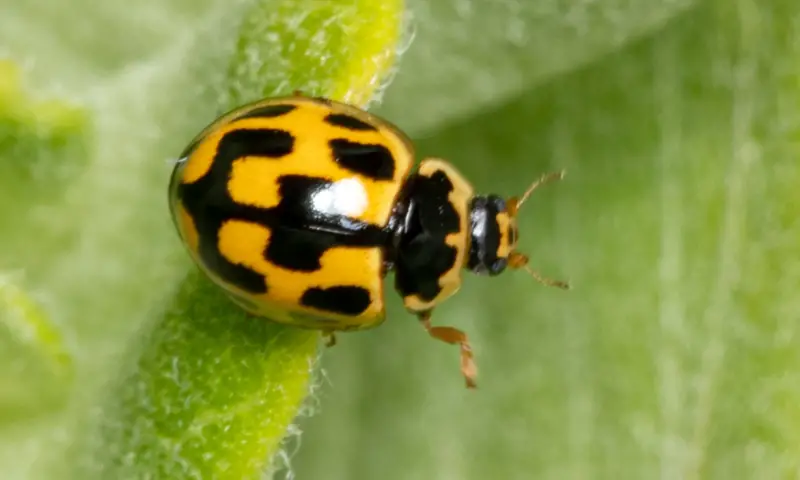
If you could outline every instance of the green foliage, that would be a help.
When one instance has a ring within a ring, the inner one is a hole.
[[[198,273],[193,273],[183,284],[168,310],[136,351],[137,359],[129,372],[124,372],[105,396],[99,432],[92,431],[89,444],[76,454],[90,454],[78,466],[78,478],[143,478],[153,474],[157,478],[210,478],[259,479],[278,449],[308,390],[308,377],[313,366],[318,339],[314,334],[255,319],[232,307],[226,296]]]
[[[0,266],[0,273],[15,266],[23,270],[26,283],[48,299],[48,308],[76,341],[74,383],[63,381],[69,374],[45,368],[64,360],[50,317],[34,309],[23,290],[0,289],[0,338],[3,357],[0,438],[0,464],[13,465],[10,478],[233,478],[260,478],[269,468],[306,397],[317,354],[318,333],[279,326],[244,314],[189,263],[169,220],[165,193],[174,154],[218,113],[266,94],[289,94],[293,89],[364,104],[388,76],[402,30],[404,11],[400,2],[384,2],[379,6],[343,1],[333,8],[327,3],[259,0],[205,5],[206,11],[159,49],[133,56],[124,68],[110,60],[122,51],[112,30],[101,52],[117,52],[96,62],[86,59],[90,88],[71,93],[92,118],[92,132],[80,111],[19,96],[18,72],[11,64],[2,71],[0,156],[8,186],[4,204],[13,212],[25,212],[2,239],[8,258]],[[44,227],[29,220],[28,206],[40,201],[38,190],[49,194],[48,222],[59,226],[56,243],[39,238]],[[129,13],[144,19],[155,6],[144,3]],[[21,425],[22,406],[41,414]],[[253,66],[270,64],[269,76],[247,70]],[[70,176],[51,174],[62,165],[79,172]],[[38,9],[18,8],[19,13],[41,19]],[[62,148],[74,140],[88,148],[80,151]],[[73,25],[63,24],[64,35],[71,38]],[[104,9],[88,9],[101,17]],[[61,402],[43,402],[52,396]]]
[[[0,178],[7,179],[0,190],[0,229],[3,233],[3,249],[0,255],[3,266],[23,269],[34,268],[43,260],[39,257],[42,247],[47,248],[54,242],[63,241],[64,231],[69,228],[52,210],[53,203],[57,202],[85,165],[90,136],[86,112],[77,105],[52,98],[35,98],[24,88],[20,70],[13,62],[0,60],[0,150],[3,156],[0,165]],[[39,238],[36,247],[31,247],[29,235],[34,230]]]
[[[800,224],[798,139],[798,32],[794,26],[800,5],[790,0],[766,3],[717,1],[695,5],[647,36],[593,62],[541,82],[535,77],[521,93],[490,105],[464,106],[475,113],[455,122],[418,133],[420,153],[449,158],[474,180],[479,190],[515,194],[544,171],[566,168],[569,173],[561,183],[536,192],[523,209],[519,240],[543,274],[571,278],[575,289],[565,292],[541,287],[518,272],[494,279],[470,278],[458,297],[435,311],[434,323],[459,325],[472,335],[480,372],[478,392],[462,392],[455,352],[431,341],[397,308],[381,331],[344,341],[323,359],[333,386],[324,399],[322,413],[303,422],[304,444],[295,462],[298,478],[354,479],[449,478],[469,479],[698,478],[790,478],[797,472],[800,327],[795,291],[800,279]],[[399,76],[387,95],[388,100],[412,96]],[[461,57],[474,74],[492,75]],[[554,40],[547,42],[555,54],[562,44]]]
[[[254,478],[268,466],[306,394],[317,351],[317,336],[246,318],[188,264],[170,224],[164,199],[170,160],[199,128],[236,103],[299,89],[364,104],[393,69],[393,52],[415,38],[377,110],[416,139],[419,153],[451,159],[482,191],[514,195],[545,171],[567,168],[566,180],[536,192],[522,212],[521,244],[544,275],[573,280],[572,292],[547,289],[519,272],[492,279],[466,277],[461,293],[434,312],[434,323],[464,328],[472,338],[480,371],[478,391],[466,391],[459,375],[456,349],[430,340],[391,294],[389,321],[376,331],[344,335],[322,360],[327,375],[316,416],[300,419],[303,446],[290,462],[298,479],[506,478],[786,478],[798,470],[798,317],[795,298],[800,250],[798,133],[798,3],[793,1],[575,0],[410,0],[410,24],[396,2],[290,0],[143,0],[139,2],[7,2],[0,17],[0,50],[25,67],[24,90],[0,64],[0,273],[11,290],[0,290],[0,384],[18,385],[13,395],[0,394],[0,460],[6,478]],[[46,98],[61,98],[56,116],[41,114]]]
[[[72,360],[61,334],[50,318],[31,297],[8,278],[0,278],[0,350],[2,358],[0,365],[0,422],[12,424],[45,410],[62,407],[72,379]],[[32,377],[38,381],[31,382]]]
[[[229,88],[233,104],[237,105],[251,99],[290,93],[303,85],[306,94],[320,93],[357,105],[365,105],[373,95],[374,91],[385,79],[395,57],[395,48],[386,48],[399,42],[403,23],[402,3],[398,1],[378,2],[367,0],[354,0],[325,2],[317,0],[300,0],[292,2],[258,2],[246,13],[229,73]]]

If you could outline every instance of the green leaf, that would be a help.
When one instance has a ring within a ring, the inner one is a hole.
[[[117,2],[97,2],[93,0],[76,0],[68,4],[37,0],[23,3],[9,0],[3,3],[4,14],[0,19],[0,55],[24,62],[26,69],[32,72],[30,82],[37,88],[64,90],[74,93],[98,86],[111,75],[119,74],[142,60],[162,52],[170,45],[179,45],[196,35],[198,30],[213,16],[218,23],[222,16],[219,10],[222,3],[214,0],[142,0],[125,4]],[[233,0],[224,4],[228,11],[234,11],[247,1]]]
[[[415,41],[403,59],[403,65],[380,111],[412,133],[427,133],[446,122],[472,115],[479,115],[483,109],[511,99],[530,88],[582,67],[653,32],[657,32],[672,20],[701,2],[697,0],[598,0],[594,1],[554,0],[527,1],[523,0],[411,0],[409,4]]]
[[[290,93],[304,85],[305,94],[326,96],[362,106],[367,104],[386,79],[395,57],[398,42],[402,33],[403,7],[401,1],[375,2],[367,0],[342,0],[327,2],[316,0],[300,0],[292,2],[259,2],[246,14],[229,74],[231,103],[237,105],[250,100]]]
[[[63,406],[73,377],[71,355],[68,351],[61,333],[49,317],[30,295],[13,282],[12,278],[0,277],[0,425],[14,423],[44,411]]]
[[[277,451],[308,391],[308,382],[315,360],[318,337],[311,332],[285,327],[249,316],[232,305],[226,295],[198,273],[193,273],[185,282],[165,315],[134,350],[136,360],[108,392],[100,423],[101,429],[92,440],[88,465],[82,465],[95,478],[225,478],[238,479],[259,478]],[[88,474],[83,470],[78,479]]]
[[[68,228],[60,217],[51,215],[53,206],[86,167],[89,124],[86,111],[73,103],[50,97],[35,96],[23,87],[23,75],[17,64],[0,59],[0,178],[8,179],[0,190],[0,227],[3,249],[0,253],[0,265],[4,268],[37,268],[47,261],[42,257],[43,252],[64,241],[64,233]],[[29,239],[36,234],[38,241],[33,248]]]
[[[163,315],[157,306],[143,325],[147,335],[129,335],[128,348],[110,388],[106,387],[101,396],[88,400],[89,416],[77,429],[89,433],[67,457],[73,461],[72,477],[78,478],[249,478],[261,478],[279,449],[286,432],[307,395],[319,337],[317,332],[284,327],[247,316],[194,267]],[[373,7],[363,2],[352,2],[332,11],[326,3],[293,2],[255,2],[245,10],[227,79],[233,103],[219,105],[225,109],[266,92],[289,94],[294,87],[309,93],[366,100],[379,85],[393,57],[403,13],[400,2]],[[268,63],[270,75],[247,75],[248,68]],[[285,19],[300,15],[304,20],[290,29],[284,28]],[[166,194],[167,175],[162,176],[161,189]],[[274,52],[278,45],[283,49],[281,62]],[[311,51],[309,31],[317,36]],[[216,92],[213,79],[206,90]],[[207,66],[196,64],[200,72]]]
[[[572,279],[576,289],[566,293],[540,287],[520,272],[489,280],[467,276],[462,293],[436,310],[433,322],[465,329],[474,341],[480,373],[478,392],[464,392],[455,349],[430,340],[391,294],[390,322],[374,332],[339,336],[339,345],[325,354],[327,377],[322,413],[303,423],[302,450],[291,460],[298,478],[350,479],[439,478],[784,478],[797,472],[798,431],[796,270],[798,227],[797,62],[796,2],[657,0],[458,0],[410,1],[415,38],[379,111],[416,137],[420,154],[450,158],[484,191],[515,194],[545,170],[567,167],[567,180],[537,193],[526,206],[521,241],[543,274]],[[182,284],[190,267],[169,222],[164,191],[172,160],[193,134],[234,103],[299,88],[361,103],[383,82],[365,71],[390,69],[383,47],[399,34],[399,11],[388,18],[377,1],[145,0],[134,2],[8,0],[0,10],[0,55],[23,67],[26,106],[52,98],[83,116],[65,148],[29,134],[38,114],[14,121],[9,138],[28,146],[38,165],[77,168],[65,177],[46,167],[43,181],[30,184],[9,173],[8,149],[0,148],[0,198],[0,245],[0,272],[23,272],[15,289],[44,306],[43,322],[69,342],[74,374],[68,402],[17,414],[10,407],[1,412],[0,457],[4,478],[90,478],[99,472],[198,472],[225,476],[204,449],[216,447],[234,463],[232,477],[263,468],[306,387],[293,380],[284,400],[262,410],[239,398],[279,402],[274,389],[257,387],[259,378],[233,384],[228,398],[219,382],[255,355],[255,372],[306,376],[316,341],[265,323],[247,321],[195,272]],[[179,361],[178,373],[208,393],[174,404],[181,385],[158,375],[171,350],[186,339],[194,358],[216,355],[230,341],[232,362],[214,366]],[[47,375],[36,373],[56,352],[12,339],[13,357],[25,358],[24,394],[35,397]],[[16,93],[1,98],[0,125],[7,118]],[[251,440],[234,452],[232,438],[240,434]],[[185,322],[195,308],[208,313]],[[295,49],[281,39],[293,34]],[[235,429],[215,430],[229,420]],[[336,18],[319,30],[317,21]]]
[[[610,55],[432,132],[418,142],[419,152],[453,160],[481,191],[515,195],[543,172],[564,168],[569,172],[563,181],[536,192],[523,209],[520,243],[543,274],[574,281],[570,293],[542,287],[522,273],[507,273],[495,279],[468,277],[461,293],[434,312],[433,323],[461,327],[473,337],[480,374],[477,392],[463,390],[455,349],[430,340],[396,302],[385,326],[371,334],[344,338],[324,357],[329,382],[322,414],[303,422],[303,447],[295,462],[298,478],[355,479],[456,478],[460,479],[669,478],[793,478],[799,469],[800,331],[796,292],[800,279],[800,213],[798,145],[800,93],[800,34],[796,27],[800,6],[795,1],[756,2],[716,0],[696,6],[646,38]],[[557,42],[547,43],[556,55],[563,47]],[[469,52],[461,52],[461,61],[472,62]]]

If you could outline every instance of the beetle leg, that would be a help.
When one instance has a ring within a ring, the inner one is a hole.
[[[335,333],[332,331],[322,332],[323,337],[325,340],[325,346],[329,348],[335,346],[337,342]]]
[[[417,314],[421,323],[432,338],[451,344],[458,344],[460,347],[460,354],[461,372],[465,379],[467,388],[476,388],[476,384],[475,379],[477,375],[477,368],[473,358],[473,352],[466,333],[452,327],[432,326],[430,322],[431,309]]]

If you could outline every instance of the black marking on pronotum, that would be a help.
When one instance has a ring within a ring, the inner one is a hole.
[[[327,115],[324,119],[324,121],[329,124],[352,130],[361,131],[377,131],[376,127],[353,116],[340,113],[334,113]]]
[[[273,118],[282,116],[296,109],[297,107],[291,104],[274,104],[254,108],[244,113],[244,114],[235,118],[238,120],[248,118]]]
[[[405,234],[398,248],[396,264],[396,287],[402,296],[418,295],[423,301],[433,301],[441,291],[439,279],[454,267],[457,259],[457,249],[445,243],[447,235],[460,232],[460,218],[458,212],[448,197],[455,187],[448,176],[442,171],[437,171],[429,176],[416,175],[410,184],[411,193],[409,206],[410,210],[405,227]]]
[[[231,163],[236,159],[247,156],[254,157],[262,157],[279,158],[290,154],[294,147],[294,137],[287,131],[275,129],[237,129],[227,133],[220,139],[215,157],[214,163]]]
[[[306,290],[301,297],[300,303],[305,306],[317,309],[347,315],[358,315],[366,311],[371,302],[369,291],[364,288],[355,286],[335,286],[326,288],[313,287]]]
[[[349,170],[375,180],[390,180],[394,178],[395,163],[391,153],[387,148],[381,145],[356,143],[343,139],[334,139],[329,142],[336,163]]]

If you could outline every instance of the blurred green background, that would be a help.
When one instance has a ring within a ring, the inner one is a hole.
[[[800,209],[798,147],[800,92],[800,4],[791,0],[458,0],[371,2],[367,0],[106,1],[0,0],[0,470],[5,478],[258,478],[265,469],[302,480],[795,478],[800,467],[800,367],[797,290],[800,285]],[[360,103],[377,94],[369,108],[399,125],[415,140],[419,155],[451,159],[481,192],[516,195],[543,172],[567,168],[566,180],[537,192],[522,211],[520,244],[543,274],[573,281],[569,293],[543,287],[521,272],[491,279],[466,276],[462,292],[435,311],[434,323],[457,326],[471,334],[480,370],[478,391],[464,390],[455,349],[429,339],[391,294],[389,320],[377,330],[339,336],[339,345],[316,356],[316,336],[248,320],[194,272],[172,230],[164,198],[172,157],[215,115],[243,101],[299,88]],[[285,431],[290,437],[283,450],[276,450]]]

